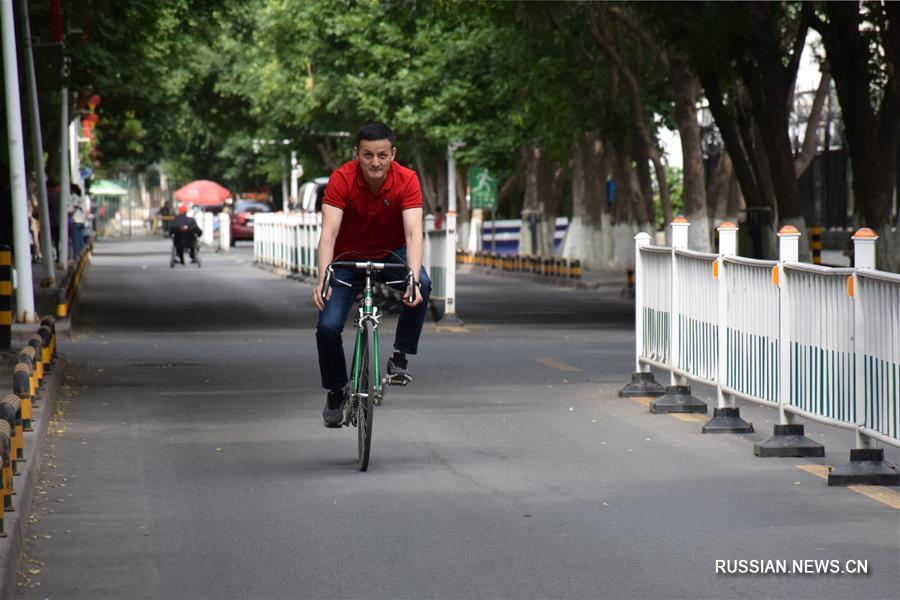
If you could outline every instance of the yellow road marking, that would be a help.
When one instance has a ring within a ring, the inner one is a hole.
[[[581,369],[549,357],[539,357],[534,359],[536,361],[552,368],[566,372],[581,372]]]
[[[808,464],[806,465],[797,465],[797,468],[803,471],[807,472],[823,479],[827,479],[829,472],[829,466],[825,465],[818,465]]]
[[[900,493],[892,489],[881,486],[861,485],[852,485],[846,487],[850,490],[885,504],[895,509],[900,510]],[[827,479],[829,472],[829,467],[825,465],[797,465],[798,469],[812,474],[824,479]]]
[[[436,331],[445,331],[453,333],[468,333],[470,330],[465,327],[459,326],[438,326]]]
[[[629,397],[630,400],[639,404],[643,406],[648,407],[654,397]]]
[[[708,420],[708,417],[705,415],[693,413],[668,413],[673,417],[682,421],[689,422],[704,422]]]
[[[847,486],[851,490],[885,504],[895,509],[900,510],[900,492],[882,486],[860,485]]]

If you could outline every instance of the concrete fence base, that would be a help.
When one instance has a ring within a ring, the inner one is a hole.
[[[706,434],[719,433],[753,433],[754,429],[752,424],[745,421],[740,417],[740,409],[736,407],[714,408],[714,416],[702,428],[702,433]]]
[[[617,393],[619,397],[633,398],[636,397],[658,397],[662,396],[666,393],[666,389],[656,381],[652,372],[637,371],[631,374],[631,381]]]
[[[823,445],[805,436],[803,424],[775,424],[773,436],[764,441],[754,444],[753,452],[755,456],[766,457],[823,457],[826,453]]]
[[[687,385],[666,386],[665,394],[652,401],[649,407],[650,412],[654,414],[681,413],[699,413],[706,414],[708,410],[706,403],[703,402],[691,395],[691,388]]]
[[[860,485],[876,485],[895,486],[900,485],[900,471],[884,461],[884,452],[882,448],[876,449],[851,449],[850,454],[850,462],[831,468],[828,477],[828,486]]]

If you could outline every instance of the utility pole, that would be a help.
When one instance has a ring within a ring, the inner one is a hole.
[[[300,200],[298,196],[299,191],[298,188],[298,180],[303,174],[303,167],[299,164],[296,150],[291,150],[291,166],[290,195],[294,200],[295,205],[299,205]]]
[[[448,207],[446,215],[446,252],[445,256],[446,272],[445,292],[446,298],[444,315],[440,322],[462,323],[456,313],[455,298],[457,231],[456,172],[455,151],[465,145],[462,141],[448,143],[447,150]]]
[[[61,113],[60,183],[59,217],[58,252],[58,264],[61,269],[66,270],[68,266],[68,209],[70,193],[69,152],[69,111],[68,89],[66,81],[68,77],[68,59],[63,57],[63,79]]]
[[[16,302],[17,314],[16,318],[18,322],[31,322],[35,316],[31,260],[26,181],[17,58],[13,9],[11,0],[4,0],[0,5],[0,20],[2,20],[2,53],[5,89],[11,197],[12,201],[14,263],[17,275]]]
[[[43,264],[46,274],[43,283],[48,286],[55,286],[55,272],[47,193],[47,185],[42,140],[42,134],[31,37],[30,24],[27,1],[18,2],[20,9],[20,16],[25,36],[25,63],[27,71],[27,85],[31,107],[29,113],[31,128],[34,163],[39,204],[40,232]]]

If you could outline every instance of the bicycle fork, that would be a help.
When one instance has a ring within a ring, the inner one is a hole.
[[[359,308],[359,316],[355,324],[357,330],[351,374],[351,400],[348,404],[347,414],[343,424],[356,426],[360,400],[367,398],[369,393],[373,395],[373,404],[380,407],[383,402],[383,383],[379,376],[381,371],[380,364],[380,354],[378,330],[380,323],[381,313],[378,307],[374,305],[370,292],[367,292]],[[366,323],[370,323],[371,347],[369,376],[369,390],[360,390],[364,370],[369,367],[363,364],[363,357],[368,343],[366,329]],[[366,290],[372,289],[368,284]]]

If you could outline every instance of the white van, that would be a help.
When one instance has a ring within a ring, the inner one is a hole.
[[[329,177],[319,177],[302,184],[298,191],[299,201],[295,210],[306,212],[317,212],[321,211],[321,206],[324,193]]]

